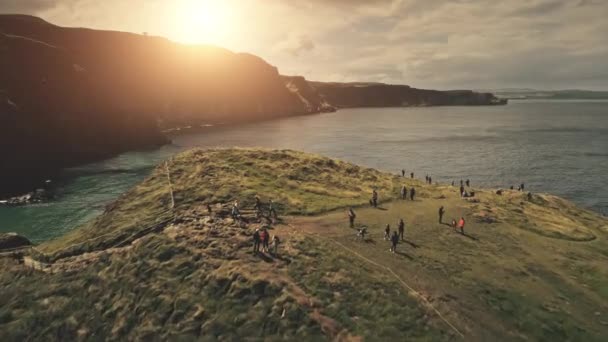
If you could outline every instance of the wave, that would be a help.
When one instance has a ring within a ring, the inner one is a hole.
[[[608,157],[608,153],[594,152],[586,152],[582,155],[589,157]]]

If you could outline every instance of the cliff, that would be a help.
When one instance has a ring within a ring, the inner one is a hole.
[[[285,116],[334,111],[336,107],[451,105],[478,105],[499,103],[492,95],[463,91],[443,92],[380,84],[348,84],[309,82],[302,77],[281,76],[277,69],[260,58],[246,53],[236,53],[213,46],[194,46],[175,43],[163,38],[130,33],[55,26],[39,18],[22,15],[0,15],[0,153],[6,156],[0,172],[0,197],[32,190],[62,168],[103,158],[129,150],[154,147],[167,142],[160,131],[176,127],[220,123],[233,123],[267,119]]]
[[[289,89],[275,67],[255,56],[209,46],[189,46],[175,43],[163,38],[120,32],[58,27],[38,18],[20,15],[0,15],[0,151],[5,157],[0,173],[0,196],[30,190],[61,168],[102,158],[128,150],[157,146],[166,142],[159,129],[199,124],[249,121],[316,112],[323,105],[305,99],[295,91]]]
[[[500,100],[490,93],[480,93],[468,90],[439,91],[413,88],[406,85],[393,85],[378,83],[344,83],[310,82],[313,87],[322,95],[323,99],[335,106],[340,108],[359,107],[390,107],[423,106],[468,105],[499,105],[506,104],[506,100]]]
[[[0,256],[0,340],[216,340],[324,340],[539,341],[603,341],[608,335],[607,250],[608,220],[552,195],[477,189],[473,198],[461,199],[456,186],[428,184],[333,159],[290,150],[214,149],[186,151],[159,165],[148,178],[108,206],[101,216],[63,237],[20,252],[15,259]],[[252,253],[254,230],[264,228],[281,239],[277,252]],[[382,238],[387,223],[394,230],[399,219],[405,219],[405,237],[391,254],[388,242]],[[257,218],[253,209],[255,195],[260,196],[264,210],[272,198],[280,217],[272,222]],[[418,190],[415,201],[398,199],[401,185]],[[237,223],[229,215],[232,201],[239,200],[243,222]],[[463,216],[467,225],[462,234],[445,223]],[[352,205],[356,213],[355,228],[350,228],[344,210]],[[366,205],[373,188],[379,192],[379,209]],[[445,207],[444,223],[437,222],[437,208]],[[355,234],[365,226],[369,235],[360,240]]]

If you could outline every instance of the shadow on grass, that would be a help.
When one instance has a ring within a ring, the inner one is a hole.
[[[395,251],[395,254],[402,256],[410,260],[414,260],[412,259],[414,258],[406,253],[399,251]]]
[[[405,239],[401,241],[405,243],[406,243],[414,248],[420,248],[420,245],[415,244],[413,241],[410,241],[406,239]]]
[[[260,252],[255,255],[265,262],[270,263],[274,262],[274,259],[271,257],[261,252]]]
[[[384,211],[387,211],[389,209],[382,207],[376,207],[376,209]]]
[[[470,239],[475,241],[479,241],[479,238],[476,237],[472,235],[470,235],[466,233],[460,233],[460,235],[464,236]]]

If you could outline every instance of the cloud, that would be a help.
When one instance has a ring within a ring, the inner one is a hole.
[[[52,0],[2,0],[0,3],[0,13],[21,14],[36,14],[43,11],[51,9],[57,6],[58,1]]]
[[[277,50],[284,51],[288,53],[293,56],[298,56],[305,52],[311,51],[315,48],[315,44],[309,36],[305,35],[291,35],[288,39],[279,43],[276,47]]]

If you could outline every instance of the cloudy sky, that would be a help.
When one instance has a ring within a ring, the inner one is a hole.
[[[278,67],[283,74],[303,75],[312,80],[335,81],[376,81],[442,89],[465,88],[477,89],[515,87],[608,89],[608,0],[363,0],[304,0],[290,1],[268,0],[103,0],[0,0],[0,13],[25,13],[39,16],[55,24],[127,31],[165,36],[175,41],[221,45],[235,51],[250,52],[260,56]]]

